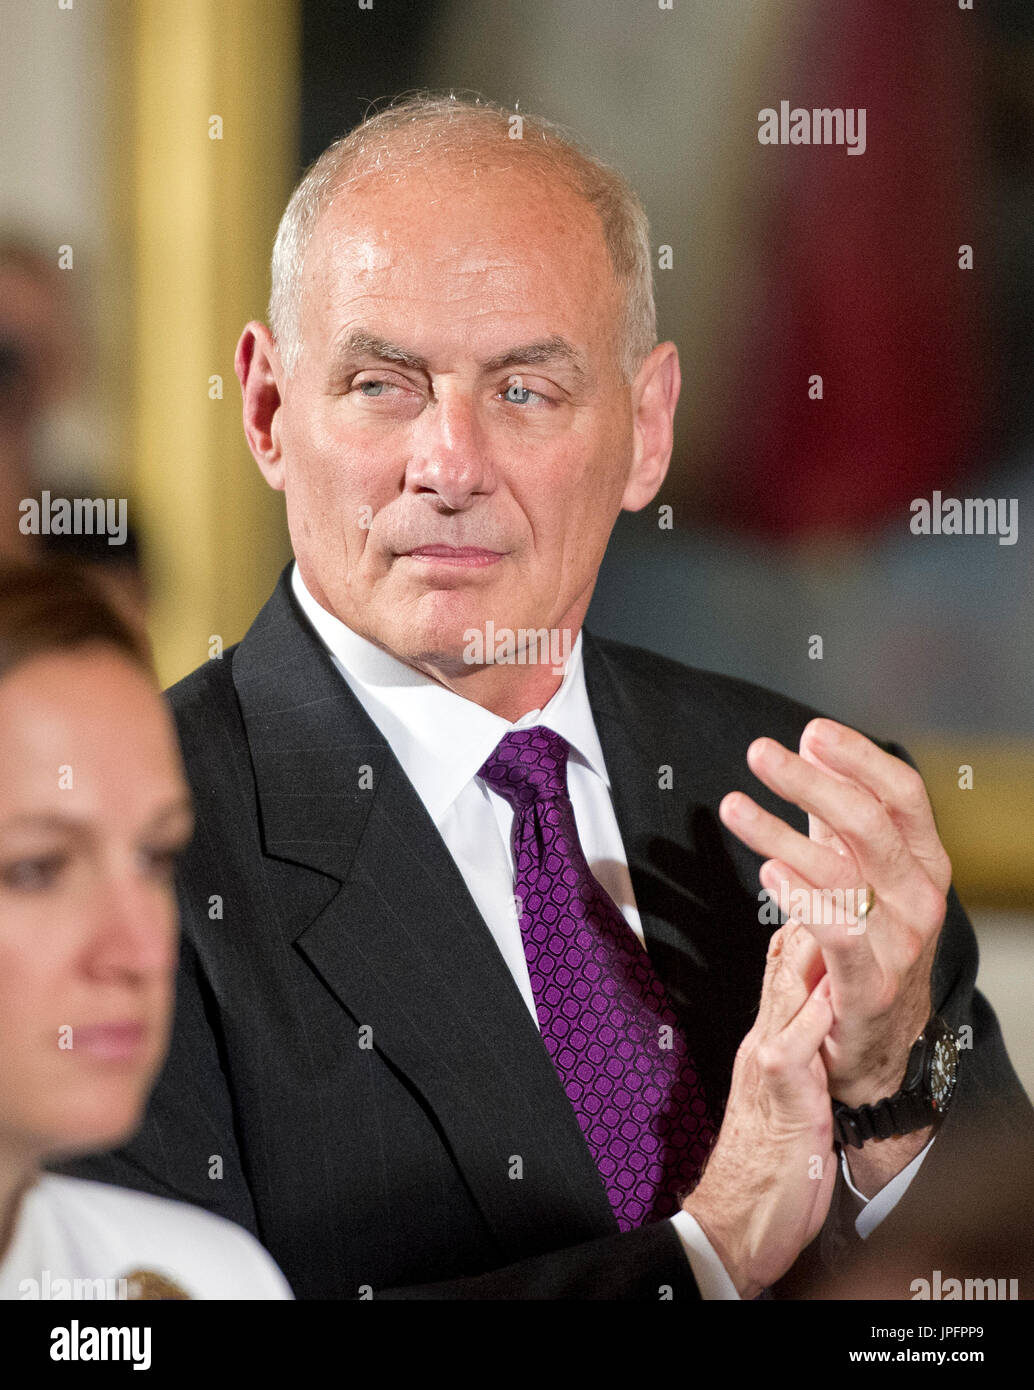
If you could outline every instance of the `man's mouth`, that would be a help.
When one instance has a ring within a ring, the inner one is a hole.
[[[403,557],[430,564],[442,564],[474,568],[485,567],[495,563],[502,558],[504,553],[478,547],[457,547],[437,544],[420,546],[404,553]]]

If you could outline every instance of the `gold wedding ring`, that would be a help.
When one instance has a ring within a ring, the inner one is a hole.
[[[876,905],[876,895],[873,887],[867,884],[864,902],[860,905],[856,913],[856,921],[863,921],[872,912]]]

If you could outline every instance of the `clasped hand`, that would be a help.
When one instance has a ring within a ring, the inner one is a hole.
[[[926,790],[919,773],[855,731],[829,720],[815,719],[805,728],[797,755],[768,738],[757,739],[747,751],[748,766],[769,789],[809,813],[808,837],[737,791],[725,797],[719,811],[724,824],[749,847],[767,858],[760,871],[760,883],[780,900],[828,907],[833,899],[821,890],[843,890],[845,902],[858,904],[868,886],[875,892],[875,908],[860,922],[851,911],[837,922],[825,911],[789,911],[790,920],[800,921],[812,939],[812,950],[802,958],[802,969],[813,982],[828,973],[834,1024],[821,1049],[832,1095],[852,1107],[877,1101],[899,1089],[910,1049],[931,1014],[930,979],[951,879],[951,864],[939,839]]]
[[[700,1223],[743,1296],[751,1296],[781,1276],[823,1225],[835,1182],[831,1096],[853,1107],[891,1095],[901,1085],[910,1049],[931,1013],[930,978],[951,879],[951,865],[940,841],[920,774],[850,728],[818,718],[803,731],[798,755],[765,737],[748,748],[748,766],[767,787],[809,814],[807,837],[739,791],[728,794],[718,808],[724,825],[764,858],[759,880],[779,901],[791,904],[787,922],[771,939],[757,1020],[738,1050],[722,1128],[699,1183],[683,1204]],[[844,912],[800,911],[799,903],[827,905],[852,904]],[[876,905],[861,919],[855,908],[872,888]]]

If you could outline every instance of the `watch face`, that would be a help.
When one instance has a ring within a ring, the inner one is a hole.
[[[958,1053],[954,1038],[950,1035],[936,1040],[930,1062],[928,1081],[930,1098],[934,1108],[940,1112],[947,1108],[956,1084],[958,1065]]]

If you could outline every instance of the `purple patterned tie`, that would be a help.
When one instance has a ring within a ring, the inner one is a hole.
[[[647,955],[613,901],[591,873],[580,844],[567,787],[568,742],[552,730],[541,726],[508,733],[477,774],[513,805],[514,890],[522,905],[521,929],[541,1033],[603,1179],[621,1231],[676,1213],[681,1195],[694,1185],[714,1137],[700,1083],[675,1015]]]

